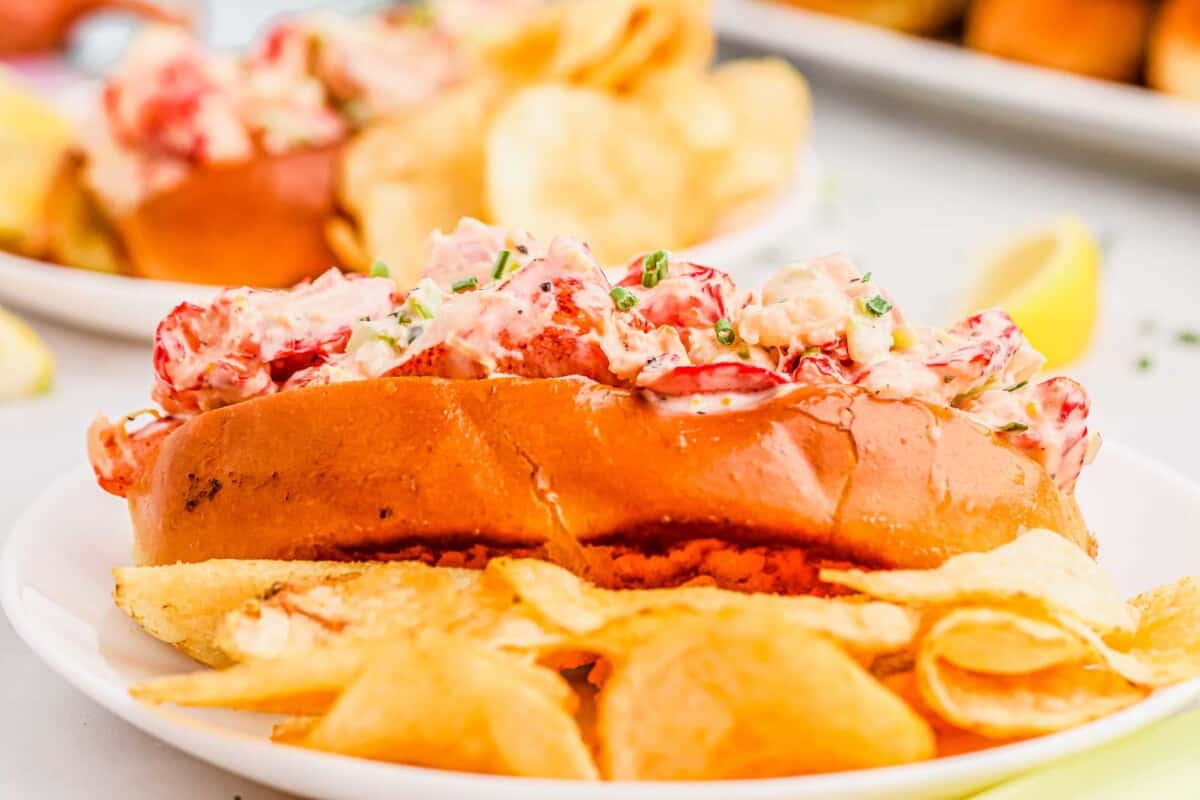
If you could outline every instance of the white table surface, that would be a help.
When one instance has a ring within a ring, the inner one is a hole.
[[[1105,321],[1093,354],[1076,371],[1092,389],[1096,425],[1105,435],[1129,443],[1200,481],[1200,436],[1196,432],[1196,398],[1200,392],[1200,348],[1173,343],[1176,329],[1200,326],[1200,186],[1094,154],[1084,154],[932,110],[907,107],[868,88],[846,85],[831,77],[810,73],[816,90],[816,147],[829,174],[818,235],[799,234],[769,258],[780,263],[835,247],[846,249],[890,288],[912,317],[929,321],[949,320],[956,294],[969,278],[964,266],[981,245],[1066,210],[1081,214],[1107,240]],[[45,669],[0,620],[0,798],[76,798],[264,800],[283,796],[206,766],[148,738],[100,709]],[[83,430],[98,409],[114,415],[145,406],[151,377],[148,347],[105,340],[34,320],[59,357],[59,385],[49,397],[0,407],[0,537],[48,480],[84,458]],[[1140,372],[1135,362],[1142,353],[1152,356],[1153,368]]]

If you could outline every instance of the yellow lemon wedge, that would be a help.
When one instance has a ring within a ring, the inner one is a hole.
[[[52,388],[54,373],[54,359],[50,350],[27,324],[0,307],[0,400],[9,399],[48,392]]]
[[[1100,249],[1084,222],[1075,216],[1067,216],[1019,236],[984,259],[981,275],[967,297],[967,306],[972,311],[998,307],[1008,311],[1031,343],[1047,357],[1049,368],[1061,367],[1076,360],[1086,352],[1096,327],[1100,298]]]
[[[53,179],[72,137],[71,124],[52,107],[24,88],[10,71],[0,69],[0,186],[4,187],[0,195],[0,238],[19,248],[38,221]]]

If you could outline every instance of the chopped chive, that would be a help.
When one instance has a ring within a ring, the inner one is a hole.
[[[1013,421],[998,428],[997,431],[1006,433],[1013,432],[1020,432],[1028,430],[1029,426],[1023,423]]]
[[[435,316],[430,310],[417,300],[413,299],[412,302],[412,306],[414,310],[419,316],[425,319],[431,319]]]
[[[1188,345],[1195,345],[1200,344],[1200,331],[1192,330],[1182,330],[1177,333],[1176,338],[1177,342]]]
[[[1014,392],[1019,390],[1023,388],[1028,385],[1029,381],[1028,380],[1024,380],[1007,388],[1003,391],[1010,392]]]
[[[610,295],[618,309],[624,311],[628,310],[636,306],[639,301],[637,297],[634,293],[623,287],[614,287],[610,293]]]
[[[511,257],[511,252],[506,249],[502,249],[497,256],[492,273],[492,279],[500,279],[505,276],[508,264]]]
[[[376,278],[386,278],[390,277],[390,269],[386,263],[381,260],[376,260],[372,265],[370,269],[370,276]]]
[[[478,284],[478,280],[477,277],[472,275],[451,284],[451,288],[454,293],[461,293],[476,288]]]
[[[1136,367],[1141,371],[1148,371],[1153,366],[1153,362],[1150,356],[1146,355],[1141,355],[1136,362]]]
[[[882,316],[891,310],[893,306],[887,299],[880,295],[876,295],[863,303],[865,310],[877,317]]]
[[[722,318],[716,321],[714,328],[716,338],[720,344],[728,346],[733,344],[736,339],[736,335],[732,325],[727,319]]]
[[[652,288],[669,275],[669,253],[664,250],[657,250],[645,256],[643,260],[643,269],[641,281],[644,288]]]

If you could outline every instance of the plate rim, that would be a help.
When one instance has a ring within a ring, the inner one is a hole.
[[[996,57],[943,41],[906,34],[807,9],[781,0],[715,0],[714,27],[720,36],[787,54],[856,78],[898,87],[929,102],[949,103],[958,111],[973,110],[1022,129],[1053,132],[1046,138],[1062,142],[1087,142],[1107,150],[1139,155],[1140,160],[1160,165],[1173,164],[1200,171],[1200,141],[1194,133],[1200,121],[1200,108],[1179,98],[1138,85],[1110,82]],[[1013,120],[1011,111],[1026,113],[1027,119]]]
[[[356,781],[404,779],[413,791],[436,791],[447,797],[491,797],[496,792],[511,791],[528,800],[559,800],[566,793],[580,800],[610,800],[619,792],[659,800],[724,800],[735,795],[784,800],[799,791],[810,793],[897,791],[930,787],[929,768],[937,765],[937,783],[949,786],[985,775],[984,782],[1019,775],[1032,752],[1052,753],[1028,767],[1036,768],[1127,736],[1200,700],[1200,678],[1158,691],[1131,707],[1079,727],[981,751],[910,764],[833,773],[772,778],[685,782],[618,781],[600,783],[473,774],[368,760],[277,744],[244,732],[233,731],[169,707],[147,707],[130,696],[125,688],[56,653],[53,635],[37,628],[25,611],[20,571],[38,541],[33,520],[70,489],[92,481],[90,467],[84,462],[60,475],[17,517],[0,552],[0,604],[17,635],[54,672],[97,704],[140,730],[193,757],[224,770],[291,791],[305,791],[298,785],[287,786],[274,777],[280,768],[293,769],[309,790],[317,787],[317,779],[352,771]],[[1200,499],[1200,485],[1167,465],[1117,443],[1106,441],[1105,449],[1180,491]]]

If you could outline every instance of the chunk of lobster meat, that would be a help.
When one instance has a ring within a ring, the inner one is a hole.
[[[555,239],[545,256],[527,263],[492,289],[451,295],[387,374],[468,378],[500,373],[535,378],[579,375],[619,385],[620,381],[612,372],[602,341],[614,330],[616,310],[609,294],[609,282],[584,245],[567,239]]]
[[[1030,457],[1042,464],[1063,492],[1071,492],[1083,467],[1094,458],[1100,444],[1098,436],[1088,430],[1087,421],[1090,410],[1090,400],[1084,388],[1074,380],[1064,377],[1055,377],[1014,391],[993,390],[982,393],[964,405],[963,410],[991,427],[1011,445],[1026,452]]]
[[[671,326],[682,329],[710,329],[720,318],[734,323],[739,312],[750,301],[750,294],[739,290],[729,275],[719,270],[685,261],[672,259],[665,254],[666,266],[663,274],[656,276],[654,286],[644,286],[643,276],[647,269],[646,263],[652,256],[637,259],[628,266],[626,273],[617,285],[630,291],[638,298],[637,312],[645,319],[655,326]]]
[[[326,361],[330,356],[344,351],[356,320],[382,317],[393,309],[394,287],[390,280],[343,275],[335,269],[290,290],[235,289],[223,291],[209,306],[181,303],[160,324],[156,332],[153,360],[156,377],[152,398],[171,414],[191,414],[274,393],[294,374]]]
[[[672,396],[724,392],[748,393],[768,390],[789,383],[787,376],[773,370],[737,362],[721,362],[709,364],[669,366],[665,369],[646,368],[637,380],[638,386],[658,394]]]
[[[1026,377],[1036,374],[1041,365],[1040,357],[1028,346],[1020,329],[1007,313],[998,309],[991,309],[971,316],[945,331],[945,343],[931,353],[923,362],[944,381],[960,393],[972,390],[1017,369]]]
[[[522,265],[545,254],[530,234],[522,230],[488,225],[474,218],[462,218],[452,232],[445,234],[436,230],[429,236],[428,253],[422,277],[429,278],[445,291],[450,291],[457,282],[474,278],[478,286],[485,286],[493,279],[501,252],[507,250],[506,267]]]
[[[127,425],[143,412],[139,412],[122,418],[114,423],[99,414],[89,427],[87,434],[87,448],[90,462],[99,484],[105,491],[124,498],[140,475],[151,456],[170,433],[183,424],[184,420],[174,417],[157,417],[152,421],[132,432],[127,430]]]
[[[798,384],[814,385],[827,384],[848,384],[852,382],[841,361],[834,358],[828,351],[804,351],[794,357],[787,359],[785,370],[790,376],[792,381]]]

